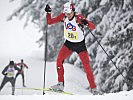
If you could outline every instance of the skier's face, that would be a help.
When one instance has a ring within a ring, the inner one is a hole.
[[[14,66],[15,65],[10,65],[10,68],[13,68]]]
[[[69,20],[74,16],[74,12],[73,11],[70,13],[65,13],[66,17],[67,16]]]

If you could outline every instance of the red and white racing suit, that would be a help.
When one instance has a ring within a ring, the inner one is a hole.
[[[88,54],[85,44],[85,39],[84,34],[80,26],[83,26],[81,22],[82,19],[85,19],[88,23],[88,27],[91,29],[95,29],[95,25],[89,21],[83,16],[80,14],[74,14],[73,18],[70,20],[69,21],[67,17],[66,17],[64,13],[59,14],[58,16],[53,18],[51,17],[51,13],[47,13],[47,22],[50,26],[50,24],[54,24],[58,22],[64,21],[64,34],[65,42],[63,46],[61,48],[58,55],[57,60],[57,64],[58,80],[60,82],[64,82],[64,72],[63,63],[65,59],[71,55],[73,51],[77,52],[77,53],[79,56],[83,65],[83,67],[86,73],[88,81],[89,81],[91,89],[96,88],[96,83],[95,85],[93,73],[91,68]]]

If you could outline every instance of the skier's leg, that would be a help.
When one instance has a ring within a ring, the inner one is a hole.
[[[87,78],[90,84],[91,89],[96,88],[96,83],[95,85],[93,73],[90,65],[89,56],[87,51],[83,51],[78,54],[81,60],[85,71],[87,76]]]
[[[64,71],[63,64],[64,60],[72,54],[72,50],[70,50],[64,45],[63,45],[59,52],[57,59],[57,66],[58,78],[58,82],[63,82],[64,84]]]
[[[16,81],[17,76],[18,78],[19,73],[17,73],[15,77],[15,83]]]
[[[55,91],[63,91],[64,87],[64,72],[63,63],[66,58],[72,54],[72,51],[68,49],[65,45],[63,45],[59,52],[57,59],[57,66],[58,80],[58,84],[51,86],[51,88]]]
[[[7,77],[4,77],[3,81],[2,82],[0,88],[0,92],[4,86],[8,81]]]
[[[24,88],[25,86],[25,82],[24,77],[24,73],[20,74],[22,75],[23,85]]]
[[[15,89],[15,78],[12,78],[9,80],[12,86],[12,95],[14,95]]]

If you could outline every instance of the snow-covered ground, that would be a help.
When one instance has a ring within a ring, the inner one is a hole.
[[[66,63],[64,64],[65,72],[65,87],[64,91],[71,92],[76,95],[73,95],[59,94],[51,92],[44,92],[47,94],[43,95],[43,91],[39,90],[29,90],[23,89],[25,90],[17,89],[15,91],[15,96],[11,96],[11,86],[9,83],[5,85],[5,86],[0,93],[0,100],[24,100],[22,99],[28,100],[30,99],[35,100],[50,99],[48,100],[56,99],[60,100],[61,99],[67,100],[76,99],[90,99],[97,100],[95,99],[106,100],[131,100],[133,97],[133,91],[125,91],[117,93],[111,93],[102,95],[92,96],[94,95],[90,94],[88,90],[86,90],[86,87],[88,87],[88,83],[84,72],[77,68],[72,65]],[[25,69],[25,78],[27,87],[34,88],[42,88],[43,86],[43,69],[44,65],[43,60],[36,56],[35,55],[36,52],[33,52],[32,55],[33,56],[25,57],[25,62],[28,64],[29,68],[30,69]],[[57,82],[56,63],[54,62],[47,62],[46,75],[46,87],[50,87],[52,85],[56,84]],[[1,62],[0,63],[1,68],[0,69],[0,73],[6,64],[8,64],[7,58],[3,57]],[[16,83],[16,87],[22,88],[22,79],[20,75],[17,79]],[[17,57],[13,59],[17,62],[20,60]],[[1,83],[3,77],[1,74],[0,77],[0,81]]]
[[[133,96],[132,97],[132,93],[129,93],[128,95],[125,93],[122,93],[118,94],[110,94],[102,96],[101,95],[95,96],[89,95],[91,96],[85,95],[70,95],[72,96],[68,95],[70,96],[66,95],[68,96],[64,95],[54,95],[50,96],[52,95],[47,95],[41,96],[35,95],[29,96],[29,95],[27,96],[23,95],[25,96],[20,95],[22,96],[0,96],[0,99],[3,100],[132,100]]]
[[[64,90],[68,92],[71,92],[77,94],[89,94],[89,91],[85,89],[88,87],[88,82],[86,78],[85,73],[78,68],[77,68],[72,65],[68,64],[64,64],[65,68],[65,88]],[[27,64],[28,64],[29,68],[30,69],[25,69],[25,78],[27,87],[34,88],[42,88],[43,86],[43,73],[44,67],[43,60],[37,59],[33,57],[29,57],[24,59]],[[57,83],[57,79],[56,64],[55,62],[47,62],[46,75],[46,87],[50,87],[50,86],[55,84]],[[31,95],[33,94],[42,95],[42,91],[30,90],[18,90],[16,89],[15,95]],[[11,93],[11,89],[10,84],[7,84],[3,89],[0,94],[3,95],[9,95]],[[22,88],[22,80],[21,76],[19,76],[16,82],[16,87]],[[5,65],[5,64],[0,64],[1,68],[0,70],[1,72]],[[14,60],[15,62],[19,62],[19,60],[15,59]],[[1,81],[2,79],[2,77],[0,77]],[[7,63],[8,65],[8,62]]]

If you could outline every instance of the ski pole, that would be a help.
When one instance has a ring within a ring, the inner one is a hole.
[[[45,35],[45,41],[44,39],[45,44],[44,49],[44,79],[43,92],[43,96],[45,93],[45,81],[46,71],[46,67],[47,55],[47,42],[48,44],[47,35],[47,31],[48,27],[47,20],[46,21],[46,30],[45,34],[43,30],[43,35]]]
[[[110,58],[110,57],[103,47],[97,39],[90,29],[88,29],[89,31],[93,36],[97,42],[103,50],[108,57]],[[129,81],[128,83],[125,77],[121,72],[120,70],[116,65],[112,59],[110,59],[113,64],[120,73],[124,79],[124,80],[128,85],[129,83]]]

